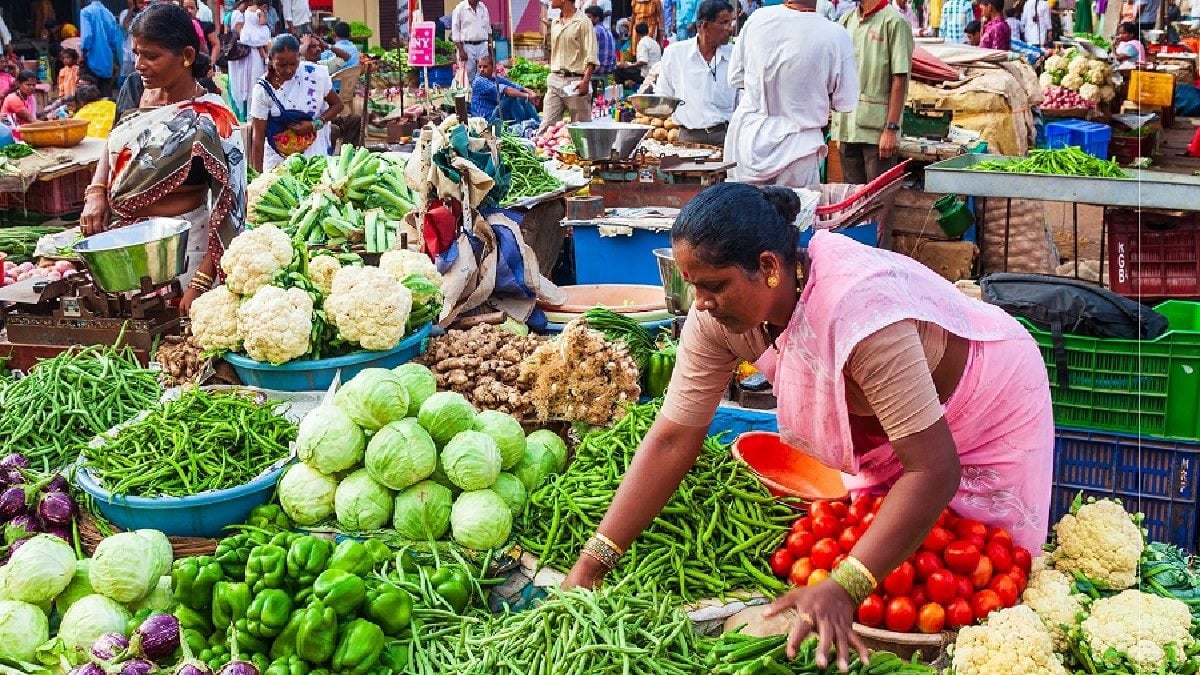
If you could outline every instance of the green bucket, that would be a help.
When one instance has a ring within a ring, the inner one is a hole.
[[[963,201],[955,194],[947,194],[935,202],[933,206],[940,214],[937,219],[937,223],[948,237],[959,237],[969,229],[974,223],[974,216]]]

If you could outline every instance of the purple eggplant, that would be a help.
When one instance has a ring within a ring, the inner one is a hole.
[[[59,538],[68,543],[72,543],[73,541],[71,532],[67,527],[55,525],[45,529],[45,533]]]
[[[112,632],[101,635],[94,643],[91,648],[91,654],[95,657],[103,661],[111,661],[115,659],[129,648],[129,640],[124,637],[121,633]]]
[[[0,482],[7,485],[24,485],[27,481],[24,473],[19,468],[0,468]]]
[[[8,521],[18,516],[26,514],[28,508],[25,488],[21,486],[14,486],[3,490],[0,494],[0,520]]]
[[[5,468],[28,469],[30,465],[29,459],[19,453],[10,453],[0,459],[0,468]]]
[[[28,514],[24,514],[11,519],[7,525],[5,535],[7,540],[24,539],[30,537],[40,532],[41,529],[33,516]]]
[[[173,614],[157,614],[149,617],[135,630],[130,640],[130,648],[135,655],[144,657],[156,662],[172,657],[180,646],[180,625],[178,620]]]
[[[222,666],[216,675],[261,675],[255,664],[245,661],[235,660],[229,662]]]
[[[47,492],[42,497],[37,506],[37,513],[43,524],[50,526],[57,525],[62,526],[69,525],[76,511],[76,504],[68,494],[60,492]],[[0,498],[4,497],[0,493]]]
[[[181,640],[181,646],[183,654],[183,659],[171,670],[171,675],[212,675],[212,672],[206,663],[195,658],[190,649],[186,640]]]
[[[69,493],[69,483],[66,478],[61,474],[56,474],[50,481],[45,488],[46,492]]]
[[[105,672],[102,667],[94,663],[89,662],[75,667],[68,672],[68,675],[105,675]]]
[[[121,669],[118,675],[148,675],[152,673],[158,672],[155,664],[150,661],[143,659],[132,659],[121,664]]]

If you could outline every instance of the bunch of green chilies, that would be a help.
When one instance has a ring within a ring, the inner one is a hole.
[[[73,462],[87,443],[97,435],[131,419],[157,402],[162,392],[154,372],[142,367],[130,348],[120,349],[108,346],[91,346],[77,350],[65,351],[34,366],[25,377],[4,388],[0,394],[0,437],[4,443],[4,451],[23,453],[37,469],[48,471],[61,468]]]
[[[522,199],[541,195],[561,188],[563,183],[547,171],[542,160],[527,145],[508,134],[501,136],[500,147],[503,161],[511,171],[511,183],[507,193],[501,202],[501,206],[511,205]]]
[[[704,660],[709,675],[833,675],[841,672],[832,654],[824,668],[818,666],[816,661],[818,638],[813,635],[801,643],[795,659],[788,661],[786,657],[786,634],[760,637],[743,634],[738,630],[725,633],[717,639],[702,641],[701,648],[707,655]],[[847,671],[850,675],[935,675],[939,671],[934,667],[920,663],[916,654],[912,661],[906,661],[891,652],[877,651],[870,653],[869,663],[863,663],[855,652],[852,656]]]
[[[88,472],[110,492],[121,495],[182,497],[246,484],[289,453],[289,443],[296,438],[296,426],[275,412],[275,405],[243,393],[208,391],[193,388],[184,390],[178,399],[165,402],[151,409],[145,417],[125,427],[96,447],[87,447],[83,452]]]
[[[1115,160],[1104,160],[1093,156],[1074,146],[1055,149],[1039,149],[1031,150],[1028,157],[1014,160],[990,160],[980,162],[970,167],[972,170],[1027,174],[1059,175],[1110,178],[1125,178],[1129,177]]]
[[[610,577],[612,581],[621,580],[632,592],[667,592],[687,602],[709,598],[724,598],[734,591],[782,592],[785,584],[760,569],[763,561],[780,545],[796,515],[790,507],[771,497],[744,464],[731,456],[728,446],[713,436],[707,439],[695,467],[688,473],[662,513],[632,545]],[[545,566],[565,570],[573,565],[584,543],[594,533],[636,451],[651,426],[660,404],[652,402],[630,407],[628,414],[608,429],[589,432],[584,437],[569,468],[530,496],[530,507],[547,516],[526,520],[520,543]]]

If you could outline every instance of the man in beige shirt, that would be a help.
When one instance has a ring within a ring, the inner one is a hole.
[[[599,63],[597,42],[592,24],[576,7],[572,0],[552,0],[551,7],[561,12],[560,16],[552,21],[550,28],[550,63],[551,73],[548,78],[542,120],[541,131],[563,119],[564,110],[569,110],[573,122],[585,122],[591,119],[590,83],[592,72]]]

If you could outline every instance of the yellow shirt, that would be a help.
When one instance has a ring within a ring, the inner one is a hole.
[[[943,0],[928,0],[929,11],[927,15],[929,27],[935,29],[940,29]]]
[[[560,17],[554,20],[551,26],[550,49],[550,66],[552,73],[567,71],[581,75],[588,64],[599,65],[598,56],[598,45],[593,27],[589,19],[581,12],[577,12],[569,19],[565,20]]]

